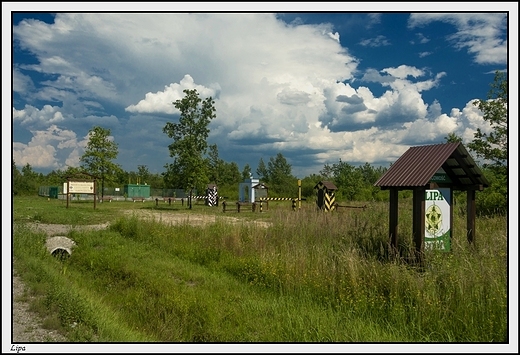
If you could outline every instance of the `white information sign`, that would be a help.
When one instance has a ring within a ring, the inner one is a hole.
[[[69,189],[68,193],[87,194],[94,194],[94,181],[69,181]]]
[[[450,251],[450,246],[451,231],[450,228],[450,213],[451,209],[450,190],[449,188],[440,188],[433,190],[426,190],[425,203],[425,250],[437,250]]]

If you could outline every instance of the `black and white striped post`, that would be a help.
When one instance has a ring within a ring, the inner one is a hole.
[[[218,196],[217,189],[216,185],[208,185],[207,193],[207,197],[206,202],[208,206],[218,206]]]

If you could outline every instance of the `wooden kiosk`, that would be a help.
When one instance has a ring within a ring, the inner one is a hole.
[[[386,172],[374,185],[390,191],[389,230],[390,245],[394,252],[398,252],[398,190],[413,190],[413,223],[412,230],[415,247],[415,260],[421,263],[425,247],[425,234],[428,228],[435,224],[425,225],[427,217],[434,222],[440,220],[440,215],[426,215],[426,200],[431,196],[430,191],[436,191],[443,188],[447,191],[449,201],[453,201],[453,190],[466,191],[467,195],[467,240],[472,244],[475,240],[475,192],[489,186],[489,183],[464,146],[459,142],[413,147],[409,148]],[[453,205],[449,206],[449,216],[450,230],[453,230]]]

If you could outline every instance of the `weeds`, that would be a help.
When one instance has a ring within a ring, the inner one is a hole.
[[[270,228],[248,223],[255,216],[249,215],[240,224],[231,224],[217,218],[215,223],[200,227],[188,224],[168,225],[159,220],[141,220],[134,216],[117,217],[108,229],[97,232],[70,231],[79,247],[65,260],[52,259],[43,248],[45,237],[21,225],[14,229],[13,246],[18,269],[22,270],[32,289],[46,295],[44,306],[57,315],[47,321],[65,328],[73,341],[239,342],[506,342],[508,338],[507,257],[507,224],[503,217],[479,219],[477,223],[477,245],[468,245],[464,232],[465,218],[454,220],[454,235],[451,252],[429,252],[425,255],[426,267],[418,270],[399,259],[388,258],[385,205],[374,204],[365,211],[325,213],[309,208],[296,212],[275,208],[272,204],[268,216]],[[408,226],[402,225],[400,239],[404,253],[412,249]],[[160,213],[180,213],[175,210]]]

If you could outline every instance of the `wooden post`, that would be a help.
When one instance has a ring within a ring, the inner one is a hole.
[[[425,188],[423,187],[413,189],[413,224],[412,228],[415,247],[416,261],[417,259],[421,265],[424,248],[425,230]]]
[[[69,206],[69,195],[70,197],[69,190],[69,179],[67,179],[67,184],[66,199],[66,208],[70,207]]]
[[[475,218],[476,214],[475,199],[475,189],[471,189],[467,191],[467,238],[469,243],[474,243],[475,239]]]
[[[97,195],[97,191],[96,184],[97,186],[96,179],[94,179],[94,180],[94,211],[96,208],[96,203]],[[102,189],[102,196],[103,194],[103,187]],[[103,179],[102,182],[104,181]]]
[[[301,192],[301,181],[299,178],[298,183],[298,209],[301,209],[301,199],[302,201]]]
[[[454,224],[453,226],[454,218],[454,203],[453,188],[450,187],[449,189],[450,193],[449,197],[450,199],[450,249],[451,251],[452,242],[452,238],[454,231]]]
[[[398,236],[397,238],[398,232],[398,190],[391,188],[390,191],[390,197],[389,226],[389,230],[390,244],[393,252],[397,250],[398,244]]]

